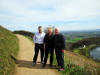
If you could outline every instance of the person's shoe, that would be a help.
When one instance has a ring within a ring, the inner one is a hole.
[[[62,67],[59,66],[56,66],[56,67],[58,70]]]
[[[54,65],[50,64],[48,65],[51,67]]]
[[[36,65],[36,62],[34,62],[33,61],[32,66]]]
[[[47,64],[43,64],[42,67],[45,67],[46,65]]]
[[[41,61],[41,64],[44,64],[44,61]]]
[[[60,68],[62,69],[58,69],[58,71],[64,71],[64,68]]]

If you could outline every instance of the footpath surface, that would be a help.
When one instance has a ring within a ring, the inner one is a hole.
[[[60,75],[60,73],[55,69],[57,68],[51,68],[47,65],[44,69],[42,66],[40,62],[40,53],[38,56],[37,64],[34,66],[32,66],[32,61],[34,54],[34,45],[30,40],[25,37],[21,35],[17,35],[19,34],[15,35],[18,37],[19,41],[19,51],[17,59],[18,60],[18,64],[16,64],[16,70],[15,75]]]

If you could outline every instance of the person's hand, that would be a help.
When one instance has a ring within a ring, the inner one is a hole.
[[[45,45],[44,43],[43,48],[45,51]]]
[[[64,52],[64,50],[61,51]]]

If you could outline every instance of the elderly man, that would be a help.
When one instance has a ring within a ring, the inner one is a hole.
[[[59,71],[61,70],[64,70],[64,53],[65,45],[65,41],[64,37],[60,32],[59,28],[55,28],[55,33],[54,40],[54,44],[56,56],[57,61],[59,68],[60,66]]]
[[[48,32],[44,38],[45,51],[45,55],[43,67],[45,67],[45,66],[47,62],[49,51],[50,53],[50,66],[51,68],[53,63],[53,59],[54,47],[54,36],[52,32],[53,31],[52,28],[48,28]]]
[[[35,52],[33,60],[33,65],[35,65],[37,60],[38,52],[39,54],[39,50],[40,48],[41,56],[41,64],[43,64],[44,51],[43,39],[44,39],[45,34],[46,33],[42,32],[42,26],[39,26],[38,29],[39,32],[35,33],[33,40],[34,40],[35,46]]]

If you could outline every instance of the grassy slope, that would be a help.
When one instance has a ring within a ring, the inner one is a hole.
[[[67,58],[71,63],[79,66],[84,68],[85,69],[89,70],[92,74],[93,75],[100,75],[100,63],[98,63],[90,59],[85,56],[78,54],[68,51],[65,51],[66,60]]]
[[[18,50],[18,39],[17,38],[13,33],[6,29],[0,26],[0,75],[11,75],[13,71],[14,67],[14,63],[15,65],[14,61],[15,60],[11,58],[13,57],[16,58]]]
[[[65,64],[65,71],[60,71],[61,74],[63,75],[91,75],[91,72],[87,69],[81,66],[76,64],[76,63],[73,63],[77,61],[78,62],[76,59],[72,61],[71,57],[69,55],[71,54],[68,55],[67,56],[65,51],[64,64]],[[56,61],[56,55],[54,55],[54,65],[57,65],[57,61]],[[72,57],[72,58],[74,58]],[[69,57],[68,56],[69,56]]]

